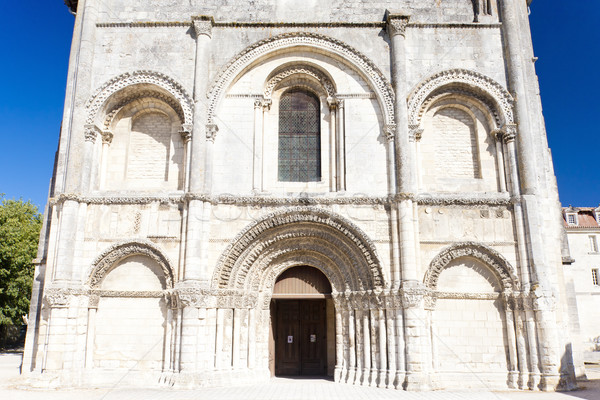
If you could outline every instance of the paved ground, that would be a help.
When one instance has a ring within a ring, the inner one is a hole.
[[[316,399],[339,400],[386,400],[390,399],[405,400],[417,399],[422,400],[573,400],[581,399],[600,400],[600,366],[588,366],[587,370],[589,381],[580,383],[581,390],[571,392],[553,393],[514,391],[493,392],[485,391],[453,392],[440,391],[434,392],[409,392],[339,384],[320,379],[295,379],[275,378],[268,384],[249,386],[214,388],[195,390],[151,389],[132,389],[124,388],[102,389],[91,389],[47,390],[29,389],[18,386],[17,381],[21,360],[21,354],[17,352],[0,353],[0,399],[5,400],[164,400],[212,399],[221,400],[248,400],[252,399],[269,400],[309,400]]]

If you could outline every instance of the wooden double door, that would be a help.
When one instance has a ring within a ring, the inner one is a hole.
[[[326,304],[324,299],[318,300],[278,300],[274,303],[276,307],[275,334],[275,375],[327,375]]]

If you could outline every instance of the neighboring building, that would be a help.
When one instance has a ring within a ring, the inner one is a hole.
[[[590,207],[569,207],[563,209],[564,224],[568,243],[569,257],[564,267],[567,284],[572,286],[575,302],[571,307],[570,313],[578,316],[578,322],[573,318],[572,334],[574,339],[578,338],[578,343],[585,362],[600,362],[600,210],[600,206],[596,208]]]
[[[414,0],[368,2],[356,0],[159,1],[71,0],[69,4],[76,16],[63,123],[36,275],[23,368],[54,384],[71,385],[128,382],[138,384],[219,385],[268,379],[272,375],[328,375],[340,382],[413,390],[482,386],[551,390],[573,377],[561,251],[560,205],[542,116],[525,0]]]

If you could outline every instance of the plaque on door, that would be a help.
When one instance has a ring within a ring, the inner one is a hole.
[[[311,334],[310,337],[310,341],[311,343],[315,343],[316,341],[316,334]]]
[[[293,343],[293,336],[288,336],[287,339],[287,343]]]

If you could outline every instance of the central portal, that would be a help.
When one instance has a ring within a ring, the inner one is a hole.
[[[276,300],[276,319],[277,323],[275,340],[276,348],[275,369],[276,375],[326,375],[327,371],[326,345],[327,341],[326,328],[326,304],[324,299],[320,300]]]
[[[277,278],[274,288],[271,306],[271,333],[270,348],[272,373],[279,376],[318,375],[329,375],[333,372],[335,348],[334,316],[333,303],[331,297],[331,285],[325,275],[318,269],[308,266],[298,266],[286,270]]]

